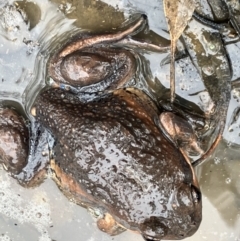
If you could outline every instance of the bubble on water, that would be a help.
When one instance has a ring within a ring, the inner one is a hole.
[[[25,43],[27,47],[27,54],[29,54],[29,55],[33,53],[36,48],[40,46],[40,43],[37,41],[36,41],[30,39],[24,38],[23,41],[23,43]]]
[[[215,43],[211,42],[208,44],[208,49],[210,50],[212,54],[214,54],[218,53],[221,47],[219,43]]]
[[[207,115],[207,113],[210,114],[214,109],[214,104],[208,92],[206,91],[202,91],[198,94],[200,102],[199,101],[199,106]],[[205,128],[207,127],[206,125]]]
[[[226,184],[230,184],[231,183],[231,179],[230,178],[226,178],[225,180]]]
[[[13,189],[11,186],[9,178],[7,174],[0,176],[0,180],[1,184],[0,187],[0,193],[2,193],[5,195],[0,195],[0,213],[6,216],[11,219],[17,220],[19,224],[30,223],[40,232],[41,236],[39,238],[40,241],[51,241],[48,234],[47,229],[51,223],[50,212],[50,208],[49,204],[44,201],[45,199],[41,196],[45,193],[40,193],[32,199],[28,201],[22,198],[19,194],[12,191]],[[0,239],[1,240],[9,240],[7,239]]]
[[[236,99],[240,99],[240,92],[238,88],[236,88],[232,90],[233,98]]]
[[[220,163],[220,158],[219,157],[215,157],[214,160],[214,162],[216,165]]]
[[[213,66],[206,65],[208,66],[203,66],[202,69],[203,73],[207,75],[208,76],[210,76],[214,74],[214,70]]]
[[[232,142],[230,141],[229,142],[228,140],[227,145],[229,148],[232,144]]]
[[[71,5],[73,4],[69,3],[64,3],[66,4],[60,4],[59,7],[59,11],[60,9],[63,13],[68,14],[72,12],[77,8]]]

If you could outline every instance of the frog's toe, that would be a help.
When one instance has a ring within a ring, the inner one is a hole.
[[[108,213],[106,213],[103,218],[99,219],[98,218],[97,224],[98,228],[102,231],[107,233],[112,236],[117,235],[127,230],[123,227],[118,224],[112,216]]]

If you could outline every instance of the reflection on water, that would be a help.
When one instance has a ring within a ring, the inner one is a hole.
[[[138,0],[117,0],[91,1],[85,0],[77,1],[73,0],[66,3],[59,1],[50,2],[46,0],[36,0],[37,8],[30,0],[17,3],[25,11],[28,21],[24,21],[25,15],[14,8],[6,7],[0,11],[0,21],[7,21],[8,25],[1,25],[0,34],[0,98],[4,100],[14,100],[24,105],[27,112],[36,95],[45,84],[46,70],[46,64],[50,53],[70,36],[79,31],[78,27],[96,32],[114,31],[125,24],[125,20],[134,12],[144,12],[149,18],[149,31],[139,37],[155,42],[169,37],[166,31],[166,22],[163,16],[162,1],[155,0],[148,3]],[[98,240],[114,240],[118,241],[125,240],[133,241],[142,240],[141,236],[128,231],[116,237],[110,237],[97,229],[94,219],[88,214],[86,210],[70,202],[64,197],[51,180],[47,180],[38,188],[27,190],[20,187],[1,169],[0,176],[1,183],[0,192],[0,240],[59,240],[85,240],[91,241]],[[232,98],[228,114],[227,127],[224,133],[225,141],[221,143],[212,157],[197,169],[199,179],[203,196],[203,221],[198,231],[193,237],[186,239],[196,241],[211,240],[234,241],[240,240],[240,175],[239,171],[240,165],[238,146],[235,144],[240,144],[239,129],[239,116],[235,110],[239,105],[239,89],[235,89],[232,94]],[[177,61],[176,66],[177,85],[176,90],[178,95],[185,99],[193,102],[202,108],[207,108],[208,100],[202,91],[205,89],[197,72],[188,57]],[[162,86],[169,87],[169,65],[160,66],[161,61],[167,57],[167,53],[163,54],[143,52],[140,61],[144,66],[144,72],[139,74],[139,85],[151,93],[156,86]],[[234,79],[238,78],[240,74],[238,55],[239,51],[239,43],[227,45],[233,68]],[[31,15],[30,9],[34,8],[36,15]],[[168,40],[160,43],[166,45]],[[196,95],[190,95],[197,92],[201,93]],[[0,0],[0,7],[4,6]],[[160,96],[165,90],[159,92]]]

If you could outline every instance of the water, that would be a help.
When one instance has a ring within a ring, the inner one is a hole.
[[[166,22],[163,14],[162,1],[154,0],[147,4],[140,0],[69,1],[65,3],[59,1],[35,0],[37,1],[17,2],[25,11],[30,21],[24,21],[24,15],[13,9],[0,10],[1,22],[6,20],[9,25],[0,27],[0,97],[4,102],[9,101],[17,101],[20,107],[28,114],[31,105],[37,94],[45,84],[46,70],[46,64],[50,53],[62,43],[68,37],[79,31],[78,27],[96,32],[114,31],[125,23],[125,19],[136,12],[145,13],[148,17],[150,31],[143,34],[141,38],[165,45],[169,43]],[[142,241],[141,236],[129,231],[115,237],[111,237],[99,231],[93,218],[86,210],[70,202],[65,197],[58,189],[53,181],[48,179],[39,187],[32,189],[24,189],[8,176],[4,170],[0,170],[0,240],[26,241],[35,240],[56,240],[60,241],[69,240],[103,241],[117,240]],[[203,196],[203,220],[201,226],[194,236],[185,240],[200,241],[207,240],[236,241],[240,240],[240,180],[238,171],[240,167],[238,145],[240,144],[239,119],[238,111],[240,95],[240,88],[235,88],[232,92],[232,97],[228,114],[226,127],[224,133],[224,139],[215,152],[205,163],[196,169]],[[211,106],[203,84],[189,58],[177,60],[176,67],[176,90],[178,95],[197,104],[204,110],[208,110]],[[169,65],[159,66],[168,54],[144,52],[141,61],[148,63],[149,67],[144,73],[139,75],[140,87],[147,89],[148,85],[151,89],[160,79],[163,86],[169,87]],[[233,79],[240,77],[239,52],[240,44],[227,45],[233,68]],[[1,8],[8,1],[0,1]]]

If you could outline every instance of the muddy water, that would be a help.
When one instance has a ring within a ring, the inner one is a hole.
[[[15,107],[22,108],[28,114],[29,109],[37,94],[45,84],[46,72],[46,63],[50,53],[70,36],[79,31],[80,28],[96,32],[115,31],[126,24],[125,21],[128,17],[137,12],[145,13],[149,20],[149,29],[138,37],[164,46],[169,43],[165,18],[163,17],[162,1],[154,0],[147,4],[140,0],[113,0],[95,1],[83,0],[63,2],[59,1],[36,0],[14,3],[26,12],[28,20],[15,9],[8,7],[2,8],[7,3],[13,3],[9,1],[0,1],[0,21],[6,25],[0,25],[0,97],[3,103],[12,105],[14,100],[20,104]],[[68,240],[95,241],[122,240],[135,241],[142,240],[140,235],[128,231],[116,237],[110,237],[97,229],[94,218],[84,209],[70,202],[62,194],[50,179],[46,180],[40,187],[33,189],[25,189],[20,187],[15,180],[11,179],[4,170],[0,170],[0,240],[28,241],[38,240],[42,241],[51,240],[63,241]],[[232,92],[232,96],[223,140],[213,155],[202,165],[196,169],[203,195],[203,221],[197,233],[192,237],[185,240],[200,241],[206,240],[233,241],[240,241],[240,164],[238,147],[240,143],[238,110],[240,95],[240,90],[236,87]],[[201,80],[189,58],[177,60],[176,67],[177,84],[176,89],[178,95],[207,109],[207,94],[203,92],[198,95],[189,95],[204,90]],[[150,92],[161,80],[161,85],[169,88],[169,65],[160,66],[161,61],[165,59],[168,54],[142,52],[141,60],[146,68],[137,75],[136,85]],[[240,44],[232,44],[227,46],[233,69],[233,79],[240,77],[239,60]]]

